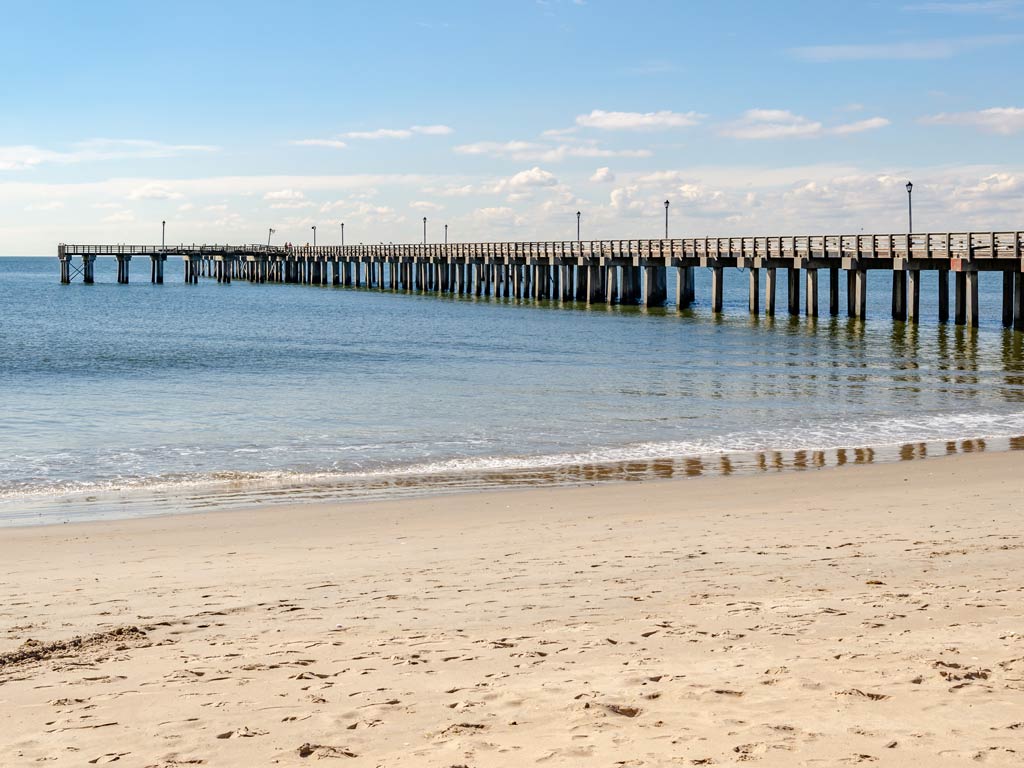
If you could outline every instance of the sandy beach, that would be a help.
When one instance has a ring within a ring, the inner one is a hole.
[[[442,496],[396,502],[293,507],[4,530],[0,542],[0,765],[302,766],[322,758],[359,766],[724,765],[750,761],[766,765],[1021,765],[1024,761],[1024,545],[1022,456],[1006,453],[770,475]]]

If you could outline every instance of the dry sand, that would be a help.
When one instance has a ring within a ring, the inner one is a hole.
[[[1024,455],[1004,453],[786,474],[467,495],[384,503],[297,507],[0,531],[0,652],[16,652],[0,661],[0,765],[255,766],[306,765],[327,757],[347,766],[557,766],[772,765],[1021,765],[1024,760]]]

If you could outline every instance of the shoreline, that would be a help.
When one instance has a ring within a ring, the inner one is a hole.
[[[1024,707],[1024,603],[1020,598],[1022,457],[1010,452],[758,476],[502,491],[354,504],[317,504],[7,529],[0,538],[5,573],[0,582],[0,657],[37,639],[29,658],[0,665],[0,750],[13,766],[121,760],[128,764],[305,765],[310,757],[344,757],[351,766],[628,764],[727,764],[755,759],[764,766],[871,761],[891,765],[1019,764],[1020,713]],[[85,638],[62,648],[45,644]]]
[[[494,469],[409,472],[399,470],[363,473],[272,473],[274,478],[262,478],[256,473],[213,473],[241,477],[115,490],[91,489],[56,495],[31,495],[0,500],[0,530],[93,521],[159,517],[241,509],[329,503],[346,504],[536,488],[583,487],[592,485],[730,476],[751,476],[924,460],[969,453],[1024,451],[1024,435],[1012,436],[958,438],[823,449],[793,449],[723,452],[689,456],[665,456],[576,463],[529,464]]]

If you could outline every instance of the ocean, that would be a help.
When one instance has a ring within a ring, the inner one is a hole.
[[[292,501],[383,497],[548,483],[574,483],[801,468],[971,450],[1021,448],[1024,431],[1024,346],[1021,334],[1000,328],[1000,275],[981,276],[982,326],[974,331],[936,322],[935,278],[926,274],[919,325],[895,323],[889,317],[889,273],[870,273],[867,322],[827,316],[827,279],[821,281],[820,318],[789,318],[781,286],[777,318],[748,315],[745,274],[727,270],[724,314],[709,312],[710,275],[697,269],[697,304],[688,311],[428,295],[380,290],[246,283],[185,285],[180,260],[168,260],[166,285],[152,286],[144,259],[133,262],[133,284],[117,285],[114,259],[98,260],[95,285],[60,285],[57,258],[0,258],[0,526],[102,519]]]

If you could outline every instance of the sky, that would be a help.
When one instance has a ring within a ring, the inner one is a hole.
[[[667,199],[671,237],[902,232],[908,227],[906,181],[912,180],[915,231],[1024,230],[1024,0],[833,2],[612,2],[608,0],[494,0],[487,2],[177,1],[173,3],[1,0],[5,27],[0,57],[0,255],[54,255],[58,243],[160,243],[162,221],[168,242],[243,243],[296,242],[339,243],[344,222],[346,243],[420,242],[426,216],[428,240],[472,241],[576,239],[577,210],[583,239],[662,237]]]

